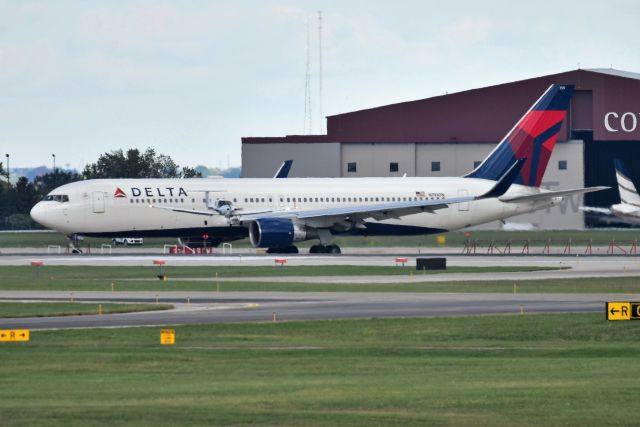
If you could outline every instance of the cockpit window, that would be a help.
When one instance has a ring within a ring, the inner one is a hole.
[[[68,195],[61,195],[55,194],[57,195],[48,194],[50,195],[46,195],[43,199],[43,201],[54,201],[63,203],[69,201],[69,199]]]

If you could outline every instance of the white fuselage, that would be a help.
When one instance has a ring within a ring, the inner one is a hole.
[[[211,216],[196,215],[149,207],[154,206],[207,211],[206,193],[212,202],[218,199],[229,200],[239,212],[312,210],[400,201],[459,197],[479,195],[489,190],[496,183],[491,180],[463,178],[405,178],[302,178],[268,179],[118,179],[80,181],[62,186],[51,192],[48,200],[41,201],[32,210],[33,219],[48,227],[66,234],[76,234],[114,236],[140,236],[157,235],[183,237],[190,234],[197,235],[209,229],[213,238],[217,232],[236,238],[245,237],[247,224],[230,225],[225,216],[216,214]],[[421,234],[454,230],[545,208],[559,201],[559,199],[540,200],[517,203],[503,202],[495,198],[448,205],[446,208],[404,216],[398,219],[366,219],[366,223],[391,226],[378,228],[378,234]],[[540,192],[538,188],[512,185],[505,196],[526,195]],[[332,226],[319,220],[313,225],[319,228]]]

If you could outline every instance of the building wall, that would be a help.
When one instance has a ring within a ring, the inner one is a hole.
[[[342,159],[341,172],[341,177],[361,177],[384,176],[402,176],[406,173],[409,176],[415,176],[415,143],[343,143],[341,146],[341,155]],[[398,163],[398,172],[390,172],[390,163]],[[348,163],[356,163],[356,172],[348,172]]]
[[[335,177],[340,176],[340,143],[280,143],[250,144],[244,143],[242,147],[242,177],[260,178],[273,177],[277,170],[285,160],[292,159],[293,163],[289,176],[294,177]]]

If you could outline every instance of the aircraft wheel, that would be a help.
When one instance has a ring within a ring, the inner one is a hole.
[[[310,247],[309,252],[311,254],[325,253],[326,251],[324,246],[320,245],[314,245]]]
[[[328,245],[326,248],[326,253],[333,254],[341,254],[341,250],[339,246],[335,245]]]

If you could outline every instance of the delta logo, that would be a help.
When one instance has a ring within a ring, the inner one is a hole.
[[[125,198],[127,197],[123,190],[118,187],[117,187],[114,194],[114,198]]]

